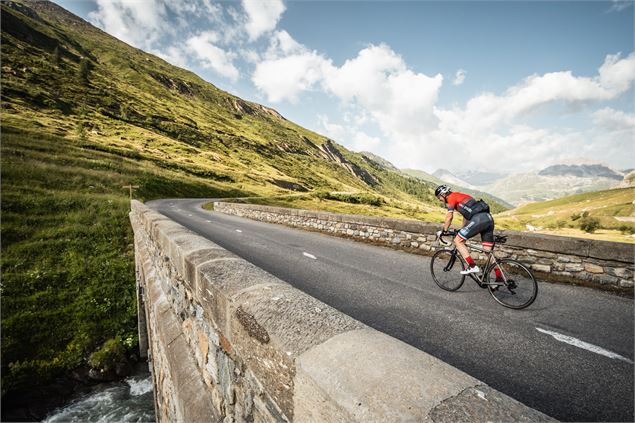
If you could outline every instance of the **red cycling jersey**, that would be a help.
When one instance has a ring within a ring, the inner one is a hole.
[[[456,208],[460,212],[462,211],[460,205],[464,204],[468,201],[473,199],[473,197],[467,194],[462,193],[458,192],[451,192],[447,197],[447,201],[448,211],[453,212]]]

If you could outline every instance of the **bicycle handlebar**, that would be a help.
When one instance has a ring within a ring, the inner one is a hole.
[[[449,236],[447,235],[454,237],[459,232],[455,230],[450,230],[448,231],[442,231],[440,235],[436,238],[441,244],[446,245],[450,245],[451,243],[443,239],[444,236]]]

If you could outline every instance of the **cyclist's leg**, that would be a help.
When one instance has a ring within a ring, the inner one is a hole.
[[[488,223],[483,225],[483,228],[480,234],[481,236],[481,242],[484,250],[489,251],[493,248],[494,242],[494,220],[490,213],[486,213],[485,219]],[[494,268],[496,282],[503,282],[503,277],[500,269],[498,266]]]
[[[471,229],[475,226],[475,222],[469,221],[458,231],[455,237],[454,242],[457,249],[461,255],[471,267],[474,265],[465,242],[472,236],[475,236],[469,234]]]
[[[466,245],[466,241],[480,232],[479,227],[479,223],[478,219],[474,219],[479,215],[475,215],[471,220],[466,223],[464,227],[460,229],[455,238],[454,242],[458,251],[468,264],[469,266],[468,270],[480,270],[476,265],[474,261],[470,255],[469,251]]]

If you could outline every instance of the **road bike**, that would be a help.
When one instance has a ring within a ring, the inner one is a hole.
[[[537,283],[533,274],[527,266],[511,258],[497,258],[494,253],[496,244],[504,244],[507,240],[506,236],[495,235],[494,244],[489,251],[474,245],[468,246],[471,250],[478,251],[486,255],[487,259],[480,273],[460,274],[468,265],[455,246],[438,250],[432,257],[430,268],[433,279],[438,286],[447,291],[456,291],[462,286],[467,275],[474,280],[480,288],[488,289],[492,297],[503,306],[514,309],[522,309],[527,307],[535,301],[538,291]],[[457,231],[448,231],[443,233],[436,239],[443,245],[450,245],[450,243],[444,240],[444,236],[456,236]],[[498,267],[502,276],[497,282],[495,272]]]

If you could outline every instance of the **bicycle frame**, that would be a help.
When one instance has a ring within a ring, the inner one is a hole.
[[[496,258],[494,254],[495,245],[489,250],[476,246],[467,246],[469,250],[473,250],[481,252],[487,255],[487,259],[483,268],[483,272],[479,278],[472,273],[468,274],[479,286],[488,285],[492,285],[485,282],[485,279],[488,272],[485,272],[492,266],[496,266],[497,262]],[[445,268],[446,270],[450,270],[453,266],[455,262],[457,255],[466,267],[468,265],[466,261],[462,256],[457,249],[455,245],[453,245],[451,250],[452,256]],[[502,274],[505,285],[507,282],[507,278],[505,274]]]

